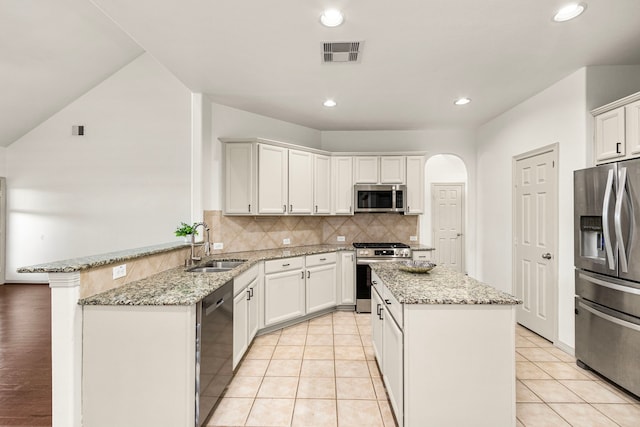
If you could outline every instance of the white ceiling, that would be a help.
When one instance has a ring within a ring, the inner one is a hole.
[[[564,24],[552,23],[551,15],[569,0],[407,0],[396,2],[381,0],[91,0],[117,23],[109,25],[87,0],[48,2],[33,0],[1,0],[0,39],[2,99],[0,103],[0,142],[6,145],[140,53],[140,49],[119,30],[118,26],[180,79],[191,91],[207,93],[215,102],[321,130],[381,130],[478,126],[585,65],[611,65],[640,64],[640,0],[587,0],[587,11],[579,18]],[[321,43],[325,41],[365,41],[361,61],[355,64],[322,64]],[[319,15],[325,7],[339,7],[347,16],[344,25],[331,29],[319,25]],[[453,106],[453,100],[460,96],[470,96],[474,102],[464,107]],[[329,110],[321,105],[327,97],[335,98],[339,106]]]

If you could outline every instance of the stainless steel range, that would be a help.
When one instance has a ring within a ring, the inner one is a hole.
[[[411,259],[412,253],[409,245],[401,243],[352,243],[356,250],[356,311],[360,313],[366,313],[371,312],[371,273],[370,264],[380,262],[396,262]]]

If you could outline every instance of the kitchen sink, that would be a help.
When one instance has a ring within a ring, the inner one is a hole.
[[[187,272],[200,273],[212,273],[223,272],[228,271],[246,262],[246,260],[212,260],[194,267],[187,269]]]

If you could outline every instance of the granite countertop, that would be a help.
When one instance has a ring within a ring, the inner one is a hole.
[[[114,263],[126,261],[140,257],[162,253],[189,247],[190,243],[180,242],[167,243],[139,248],[120,251],[97,255],[83,257],[23,267],[17,269],[17,273],[63,273],[79,271]]]
[[[411,244],[410,246],[413,251],[434,251],[435,249],[436,248],[424,245],[415,244]]]
[[[383,282],[399,303],[408,304],[491,304],[512,305],[521,304],[520,300],[509,294],[503,292],[463,274],[441,267],[436,267],[428,273],[420,274],[406,272],[399,269],[400,263],[377,263],[369,265]]]
[[[204,258],[199,264],[212,260],[247,260],[243,264],[229,271],[217,273],[192,273],[185,271],[185,267],[177,267],[96,295],[79,300],[79,305],[191,305],[198,302],[236,276],[247,270],[260,261],[340,251],[352,251],[353,247],[349,245],[316,245],[308,246],[293,247],[286,249],[275,249],[221,254]]]

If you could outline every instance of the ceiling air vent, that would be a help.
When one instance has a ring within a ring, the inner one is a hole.
[[[362,45],[362,42],[325,42],[323,45],[323,63],[344,62],[358,62],[360,58],[360,49]]]

